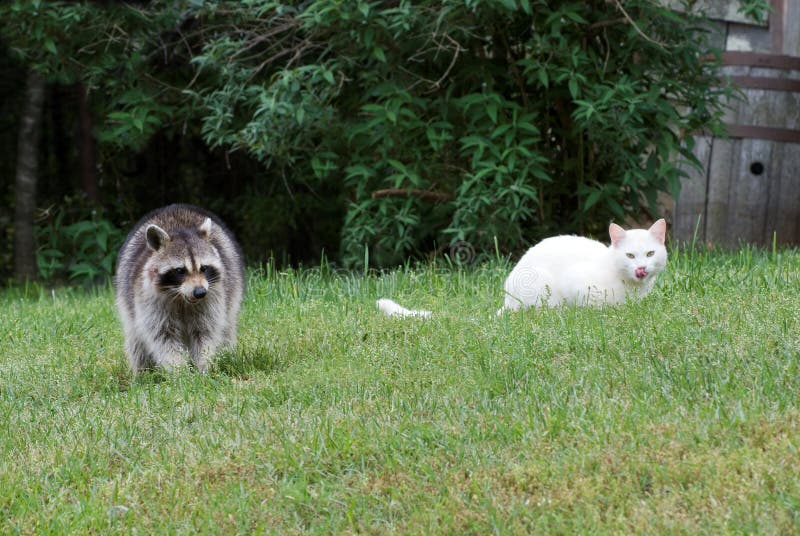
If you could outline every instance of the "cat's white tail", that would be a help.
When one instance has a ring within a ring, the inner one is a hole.
[[[428,318],[432,315],[432,311],[420,310],[410,310],[389,299],[383,298],[378,300],[377,301],[377,306],[380,311],[389,316],[411,317],[424,318]]]

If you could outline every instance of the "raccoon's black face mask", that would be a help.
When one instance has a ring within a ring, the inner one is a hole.
[[[191,271],[186,267],[182,266],[170,269],[163,273],[159,274],[158,287],[164,291],[171,291],[182,294],[188,302],[194,303],[205,298],[214,284],[219,281],[219,270],[212,266],[208,265],[200,265],[197,270]]]

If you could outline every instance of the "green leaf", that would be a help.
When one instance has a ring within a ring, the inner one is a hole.
[[[505,123],[498,126],[490,135],[491,138],[497,138],[501,136],[512,128],[512,125],[508,123]]]
[[[588,212],[591,207],[595,205],[600,198],[602,191],[595,189],[593,189],[586,198],[583,204],[582,208],[584,212]]]
[[[607,202],[615,216],[621,218],[625,218],[625,212],[621,205],[612,197],[608,197]]]
[[[44,48],[49,52],[54,55],[57,55],[57,48],[55,43],[52,38],[47,38],[45,39],[44,44]]]
[[[548,75],[547,70],[543,68],[539,68],[537,72],[537,76],[540,82],[543,87],[547,88],[549,84],[549,79]]]
[[[97,241],[102,251],[106,251],[107,249],[108,241],[108,237],[107,233],[103,232],[99,232],[97,235]]]
[[[496,103],[492,102],[491,102],[487,104],[486,111],[490,118],[493,123],[497,123],[498,112]]]
[[[571,20],[575,22],[577,22],[581,24],[588,24],[588,22],[576,12],[574,11],[566,11],[565,16]]]
[[[53,258],[63,258],[64,254],[62,251],[54,249],[45,249],[37,252],[44,257]]]
[[[398,170],[399,171],[404,175],[408,175],[408,171],[406,166],[401,162],[397,160],[393,159],[388,159],[387,162],[390,166]]]
[[[571,78],[568,83],[568,87],[570,94],[574,100],[575,99],[579,96],[579,88],[577,80],[575,78]]]
[[[372,113],[383,113],[385,109],[384,106],[376,104],[369,103],[362,106],[361,109],[363,112]]]

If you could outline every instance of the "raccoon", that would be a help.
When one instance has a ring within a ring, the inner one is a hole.
[[[234,347],[237,334],[237,322],[244,291],[244,264],[241,250],[233,235],[215,215],[203,209],[189,205],[175,204],[155,210],[145,216],[135,225],[120,249],[115,280],[116,304],[125,335],[125,350],[129,364],[134,373],[157,366],[169,371],[192,362],[199,371],[206,372],[217,347]]]

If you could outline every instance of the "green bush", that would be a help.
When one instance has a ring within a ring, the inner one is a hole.
[[[208,112],[203,121],[207,142],[244,149],[266,163],[290,163],[289,181],[318,180],[343,181],[350,201],[342,232],[342,257],[347,264],[361,263],[368,245],[374,264],[385,265],[459,241],[470,242],[478,252],[493,252],[495,236],[504,251],[517,249],[552,232],[596,232],[616,218],[656,216],[658,192],[678,193],[684,160],[692,161],[691,140],[683,135],[701,128],[720,129],[721,99],[731,93],[715,76],[713,56],[700,16],[678,14],[650,0],[609,1],[466,1],[412,3],[317,1],[289,7],[269,2],[254,2],[237,10],[250,33],[207,40],[196,61],[216,77],[209,90],[195,93]],[[254,35],[259,33],[283,36],[256,49]],[[258,3],[263,19],[248,19],[245,13]],[[219,3],[205,2],[208,17],[221,11]],[[745,6],[758,16],[764,2],[746,2]],[[291,56],[291,62],[264,63],[280,54]],[[247,62],[241,50],[254,52]]]
[[[57,81],[81,80],[91,91],[99,120],[97,132],[109,174],[133,151],[151,151],[154,136],[193,148],[196,143],[229,166],[234,152],[256,162],[265,172],[249,174],[225,200],[228,214],[248,214],[246,250],[271,250],[287,240],[322,244],[339,231],[340,259],[347,265],[362,265],[366,246],[371,264],[390,265],[412,255],[441,254],[466,241],[477,254],[517,251],[543,236],[557,232],[598,233],[612,219],[656,217],[658,192],[678,193],[684,162],[693,162],[690,133],[700,129],[721,130],[722,103],[732,92],[717,79],[715,57],[701,16],[677,13],[652,0],[458,0],[408,2],[323,0],[297,2],[200,0],[159,1],[137,4],[50,3],[15,0],[0,7],[0,37],[28,63]],[[191,191],[194,201],[210,206],[220,202],[221,183],[202,182],[206,189]],[[740,0],[741,9],[758,18],[766,14],[766,0]],[[143,185],[118,191],[153,191],[159,173],[138,176]],[[142,203],[120,198],[120,205],[131,207],[153,201],[150,196]],[[290,218],[285,226],[268,221],[272,218]],[[105,184],[126,183],[118,175]]]
[[[73,199],[67,198],[61,206],[51,208],[42,214],[36,229],[38,247],[36,257],[40,276],[44,282],[67,281],[87,285],[110,281],[112,275],[117,252],[127,234],[115,226],[96,209],[83,207]]]

